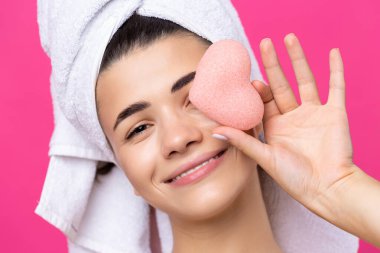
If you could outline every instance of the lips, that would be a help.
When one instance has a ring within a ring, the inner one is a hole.
[[[209,160],[214,157],[222,155],[227,149],[221,149],[207,153],[204,154],[198,157],[194,160],[190,162],[183,165],[177,169],[167,178],[162,182],[166,183],[171,183],[175,177],[176,177],[189,170],[194,168],[199,165]]]

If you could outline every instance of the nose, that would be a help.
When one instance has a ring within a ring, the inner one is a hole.
[[[191,145],[196,145],[196,143],[200,143],[202,139],[202,132],[199,126],[194,121],[188,120],[184,117],[179,117],[180,115],[177,116],[173,115],[166,120],[162,128],[162,152],[164,157],[168,159],[176,155],[176,153],[184,153],[188,150]]]

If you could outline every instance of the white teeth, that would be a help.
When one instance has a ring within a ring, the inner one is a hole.
[[[214,156],[213,158],[210,159],[195,167],[194,168],[187,171],[183,173],[182,173],[174,178],[173,181],[179,180],[178,179],[183,177],[197,170],[202,167],[208,163],[213,160],[215,160]]]
[[[199,165],[191,169],[184,172],[172,179],[168,180],[169,183],[172,183],[181,178],[189,174],[190,174],[199,169],[211,161],[217,159],[222,155],[224,154],[224,150],[222,154],[219,154],[214,157],[213,157]]]

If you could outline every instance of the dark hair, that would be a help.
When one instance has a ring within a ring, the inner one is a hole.
[[[99,75],[104,71],[108,69],[112,64],[126,55],[134,49],[148,46],[154,42],[169,35],[178,34],[186,36],[192,36],[211,46],[212,42],[202,37],[171,21],[153,17],[149,17],[138,15],[135,11],[115,33],[108,44],[103,55],[99,71]],[[96,176],[108,174],[110,172],[114,165],[113,163],[102,162],[98,162]]]
[[[116,32],[108,44],[105,50],[100,67],[99,75],[108,68],[115,62],[120,59],[134,49],[147,46],[159,39],[169,35],[176,34],[192,36],[211,46],[212,42],[202,37],[171,21],[153,17],[149,17],[138,15],[137,13],[133,13]],[[265,194],[264,200],[267,207],[273,207],[275,202],[279,202],[274,198],[277,196],[270,194],[275,185],[275,183],[267,173],[262,169],[260,165],[257,166],[260,184],[263,194]],[[105,175],[109,173],[115,165],[112,163],[99,161],[97,165],[97,170],[95,179],[98,180],[98,175]],[[271,215],[271,209],[268,209],[268,214]]]
[[[169,35],[178,34],[176,35],[192,36],[209,45],[213,43],[202,37],[171,21],[154,17],[141,16],[134,12],[115,33],[105,49],[100,68],[99,73],[101,73],[108,68],[111,64],[127,54],[134,49],[147,47],[154,42]]]

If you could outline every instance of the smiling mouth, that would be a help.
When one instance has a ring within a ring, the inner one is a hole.
[[[188,170],[173,178],[165,181],[164,183],[172,183],[183,177],[193,173],[194,172],[200,169],[211,161],[214,160],[218,159],[220,157],[225,153],[227,149],[223,150],[213,157],[199,165],[193,168]]]

